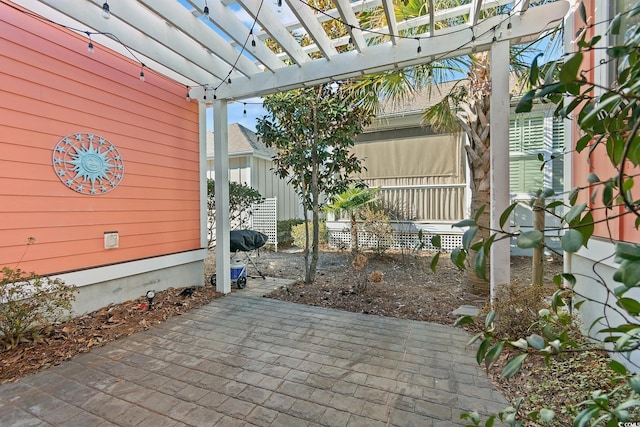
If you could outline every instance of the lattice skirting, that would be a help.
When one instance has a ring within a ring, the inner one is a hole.
[[[276,252],[278,243],[277,238],[277,198],[273,198],[267,198],[261,203],[253,205],[251,219],[250,228],[256,231],[260,231],[268,236],[267,244],[274,246]]]
[[[411,231],[395,230],[392,235],[392,241],[381,241],[375,236],[360,232],[358,234],[358,243],[362,249],[372,249],[381,246],[385,246],[389,249],[410,250],[418,248],[420,244],[419,236],[417,231]],[[430,234],[423,231],[422,240],[422,250],[429,251],[439,251],[430,242],[432,237],[437,234],[441,235],[442,248],[439,250],[449,252],[458,247],[462,246],[462,234],[431,233]],[[329,246],[336,248],[349,248],[351,245],[351,235],[349,230],[343,231],[329,230]]]

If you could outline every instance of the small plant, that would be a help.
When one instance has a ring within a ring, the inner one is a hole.
[[[356,254],[353,259],[351,263],[352,267],[355,272],[354,277],[354,281],[355,285],[353,287],[355,293],[362,293],[366,291],[368,283],[368,280],[365,273],[363,271],[368,262],[368,258],[362,254]]]
[[[21,270],[4,267],[0,273],[0,347],[10,348],[20,343],[38,340],[43,328],[59,321],[69,314],[75,299],[76,287],[71,285],[66,285],[62,280],[39,276],[35,272],[28,273]]]
[[[539,311],[545,309],[551,309],[550,304],[545,301],[545,297],[549,296],[553,292],[541,286],[523,285],[512,283],[499,288],[496,299],[493,304],[493,310],[495,311],[494,336],[499,339],[505,339],[508,337],[518,337],[525,336],[533,332],[541,332],[532,330],[532,324],[535,329],[539,318]],[[488,305],[482,309],[481,314],[486,315],[492,308]]]
[[[362,217],[364,222],[362,227],[364,232],[368,238],[368,247],[370,247],[376,255],[380,256],[393,245],[393,229],[388,215],[384,211],[373,209],[368,205],[362,212]]]
[[[291,227],[291,236],[293,239],[293,244],[300,248],[305,248],[305,223],[300,223],[302,224],[295,225]],[[326,243],[328,240],[328,234],[325,222],[319,222],[319,243]],[[313,228],[313,224],[309,222],[309,241],[312,242]]]
[[[378,270],[373,270],[369,275],[369,282],[373,284],[382,284],[384,281],[384,273]]]
[[[374,270],[367,274],[365,267],[368,263],[368,258],[362,254],[356,254],[353,258],[351,264],[354,271],[353,277],[354,281],[353,292],[360,294],[365,292],[368,288],[369,284],[382,284],[384,281],[384,273],[378,270]]]

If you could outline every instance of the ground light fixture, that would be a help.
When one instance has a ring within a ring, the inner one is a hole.
[[[152,302],[155,296],[155,290],[150,290],[146,292],[146,296],[148,301],[148,310],[151,310]]]

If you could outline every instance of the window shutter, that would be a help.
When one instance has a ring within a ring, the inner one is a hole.
[[[523,118],[523,132],[522,151],[529,152],[544,149],[544,113],[528,113]]]
[[[537,158],[537,152],[544,150],[544,138],[545,134],[544,129],[545,119],[544,112],[533,112],[513,115],[510,119],[510,125],[509,142],[511,155],[510,164],[510,191],[513,193],[528,193],[536,190],[542,188],[544,174],[540,169],[541,163]]]

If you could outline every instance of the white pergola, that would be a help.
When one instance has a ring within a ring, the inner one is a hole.
[[[570,0],[560,0],[541,6],[529,7],[529,0],[469,0],[463,6],[438,10],[436,0],[425,0],[429,13],[419,17],[397,21],[392,0],[333,0],[334,8],[320,13],[303,0],[12,0],[18,4],[61,24],[105,34],[103,38],[93,37],[94,41],[142,62],[146,66],[187,86],[191,97],[200,103],[201,188],[202,198],[202,247],[206,247],[206,188],[205,163],[206,106],[212,106],[214,111],[215,183],[217,214],[217,254],[229,254],[227,116],[227,104],[231,102],[272,93],[455,57],[478,51],[490,50],[492,83],[491,104],[491,227],[498,230],[500,213],[509,205],[508,137],[509,117],[509,46],[533,40],[562,21],[570,7]],[[492,294],[496,285],[509,282],[509,241],[505,239],[494,244],[490,253]],[[227,294],[231,289],[229,257],[217,256],[217,289]],[[386,24],[378,28],[362,29],[359,12],[377,8],[384,12]],[[323,23],[333,19],[344,25],[349,35],[337,38],[326,32]],[[498,6],[510,6],[509,14],[496,14]],[[109,4],[110,18],[103,17],[103,6]],[[448,21],[445,29],[435,30],[440,21]],[[303,46],[299,41],[303,36],[309,42]]]

